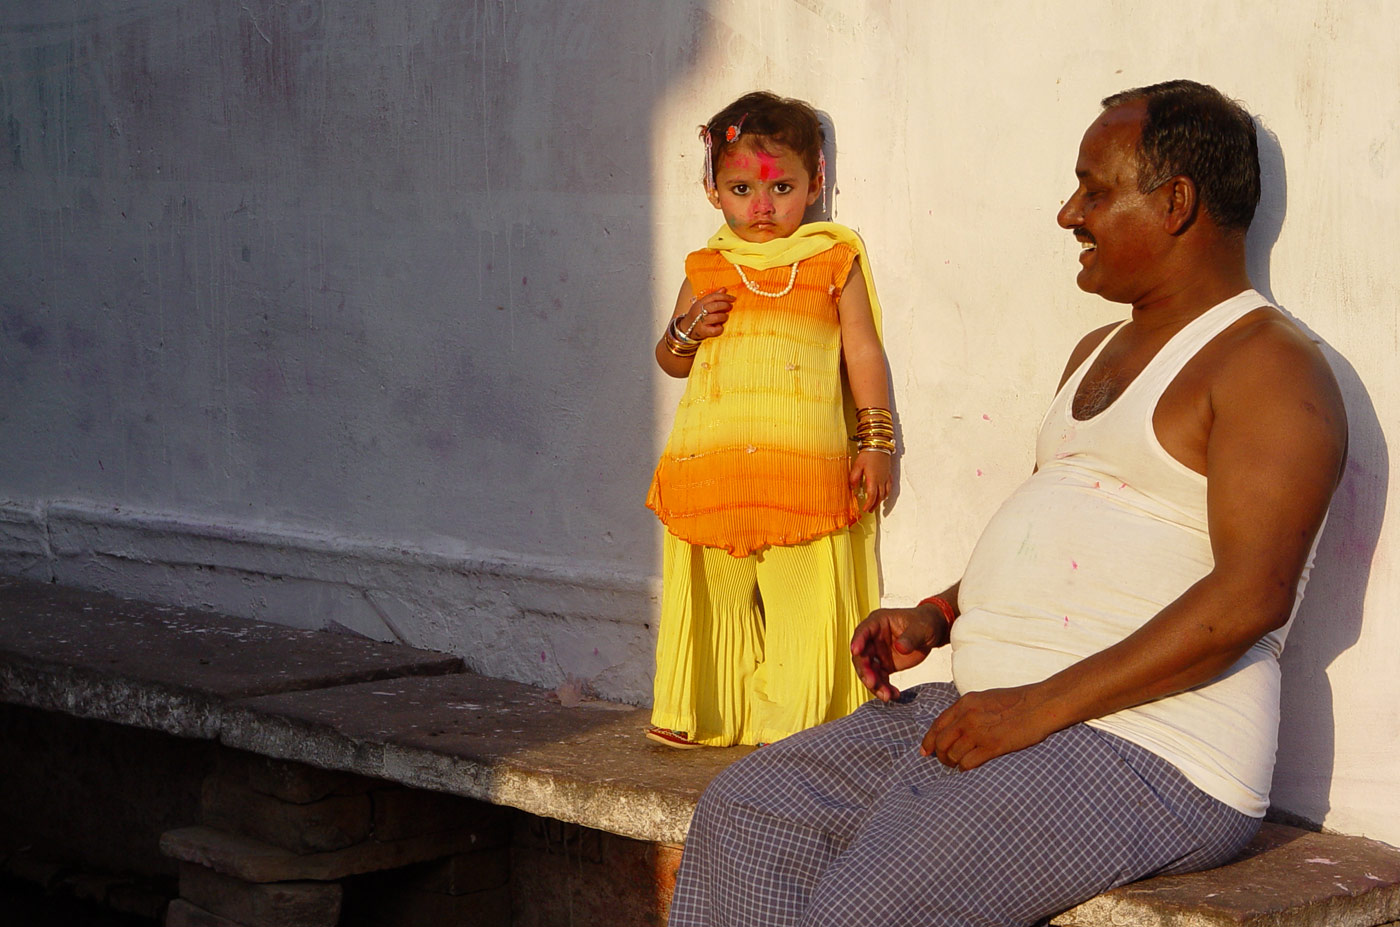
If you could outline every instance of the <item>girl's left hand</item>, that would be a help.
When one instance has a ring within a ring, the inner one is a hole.
[[[850,471],[849,480],[851,491],[857,495],[864,489],[864,500],[861,511],[868,512],[874,511],[881,502],[889,496],[892,486],[892,456],[879,451],[868,450],[859,452]]]

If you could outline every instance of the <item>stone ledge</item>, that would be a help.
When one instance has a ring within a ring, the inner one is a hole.
[[[1052,919],[1054,927],[1376,927],[1400,918],[1400,850],[1364,838],[1314,833],[1267,822],[1239,859],[1223,867],[1199,873],[1151,879],[1114,889]]]
[[[391,677],[458,672],[463,663],[456,657],[343,635],[301,630],[193,610],[170,608],[36,582],[0,578],[0,696],[5,702],[206,740],[217,736],[222,708],[230,700],[265,694],[326,687]]]
[[[449,676],[406,678],[244,700],[230,705],[225,714],[221,742],[242,750],[510,806],[540,816],[652,842],[681,843],[696,801],[712,777],[753,748],[677,751],[648,742],[641,736],[649,721],[648,711],[595,700],[565,708],[551,693],[521,684],[463,673]]]

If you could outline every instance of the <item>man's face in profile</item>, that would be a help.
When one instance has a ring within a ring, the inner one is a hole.
[[[1145,194],[1138,190],[1137,148],[1145,109],[1141,103],[1115,107],[1102,113],[1084,134],[1075,168],[1079,185],[1056,217],[1061,226],[1072,231],[1081,248],[1077,281],[1080,288],[1115,302],[1133,302],[1145,289],[1167,234],[1160,220],[1165,194],[1163,187]]]

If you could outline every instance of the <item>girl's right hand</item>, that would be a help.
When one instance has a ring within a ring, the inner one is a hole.
[[[718,336],[722,332],[735,297],[727,293],[724,287],[696,298],[677,324],[681,332],[689,331],[690,337],[699,340]]]

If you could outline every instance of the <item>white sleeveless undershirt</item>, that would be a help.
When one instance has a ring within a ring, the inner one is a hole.
[[[1105,410],[1083,422],[1072,417],[1072,400],[1079,384],[1115,329],[1065,382],[1044,418],[1037,442],[1037,472],[1007,499],[979,538],[958,593],[962,613],[952,633],[954,681],[961,692],[1038,682],[1128,636],[1210,571],[1214,564],[1207,531],[1206,478],[1171,457],[1158,441],[1151,420],[1159,398],[1183,367],[1205,344],[1251,310],[1272,304],[1250,289],[1210,309],[1178,332]],[[1278,662],[1289,624],[1261,639],[1219,679],[1192,690],[1088,722],[1137,744],[1170,761],[1203,791],[1248,815],[1259,817],[1266,811],[1277,742],[1279,694]],[[1311,552],[1297,591],[1294,615],[1313,561]]]

